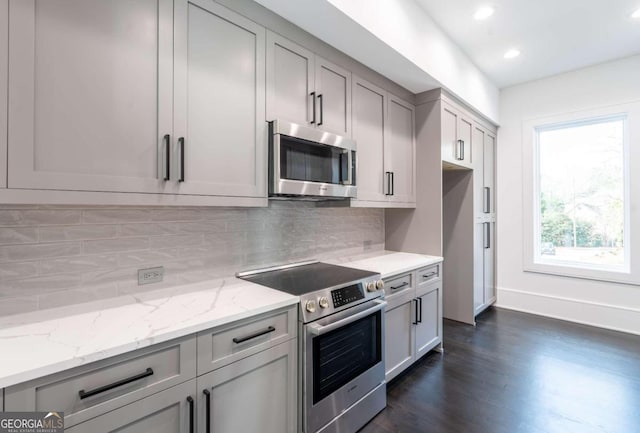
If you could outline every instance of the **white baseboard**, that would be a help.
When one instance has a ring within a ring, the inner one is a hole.
[[[614,305],[598,303],[582,300],[536,293],[527,291],[498,287],[497,292],[497,307],[539,315],[607,329],[640,335],[640,309]]]

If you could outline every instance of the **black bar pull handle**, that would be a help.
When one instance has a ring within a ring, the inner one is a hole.
[[[405,287],[409,285],[409,283],[405,281],[406,282],[404,282],[398,286],[390,286],[390,289],[393,290],[397,290]]]
[[[205,427],[206,433],[211,433],[211,399],[210,390],[206,389],[202,391],[205,396],[205,406],[206,404],[205,413]]]
[[[429,273],[424,275],[423,276],[424,279],[427,279],[435,275],[437,275],[438,272],[437,271],[433,271]]]
[[[310,93],[312,105],[312,119],[310,123],[313,124],[315,124],[316,120],[316,99],[315,101],[316,96],[316,92],[315,91]]]
[[[418,323],[422,323],[423,311],[423,304],[422,302],[423,300],[421,296],[419,299],[418,297],[419,305],[419,316]]]
[[[233,342],[237,344],[239,344],[247,341],[267,334],[275,331],[276,327],[270,326],[266,329],[247,336],[239,338],[233,338]]]
[[[415,325],[417,325],[419,323],[418,320],[418,301],[417,299],[413,299],[413,300],[415,307],[415,319],[412,323]]]
[[[180,137],[178,140],[179,149],[180,153],[180,175],[178,181],[179,182],[184,182],[185,180],[185,141],[184,137]]]
[[[485,249],[489,249],[491,247],[491,243],[490,239],[491,231],[490,222],[486,222],[484,223],[485,227],[485,243],[484,247]]]
[[[320,105],[320,119],[318,123],[318,127],[319,126],[323,125],[323,95],[321,94],[319,94],[317,98],[318,98]]]
[[[392,196],[395,195],[395,173],[393,172],[391,172],[391,194]]]
[[[386,196],[390,196],[392,195],[391,190],[392,186],[391,185],[391,172],[387,171],[385,174],[387,178],[387,191],[385,194]]]
[[[120,380],[111,384],[107,385],[87,391],[81,389],[78,393],[81,400],[113,389],[145,378],[154,374],[153,368],[147,368],[145,372]]]
[[[194,433],[195,426],[194,419],[194,413],[195,415],[194,406],[194,401],[192,397],[188,395],[187,400],[187,401],[189,405],[189,433]]]
[[[465,160],[465,141],[463,140],[461,140],[461,160]]]
[[[457,140],[456,155],[456,159],[458,160],[462,160],[464,159],[463,154],[464,144],[463,140],[459,139],[461,140]]]
[[[164,148],[164,172],[163,181],[170,181],[170,152],[171,148],[170,135],[166,134],[163,138]]]
[[[484,187],[485,194],[484,213],[490,213],[490,187]]]

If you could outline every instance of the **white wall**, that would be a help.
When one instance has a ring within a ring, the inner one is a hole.
[[[255,0],[317,37],[415,93],[419,93],[438,87],[444,87],[493,122],[498,122],[498,108],[499,92],[496,86],[481,72],[464,52],[442,31],[431,17],[413,0]]]
[[[498,259],[497,277],[499,306],[640,334],[640,286],[617,284],[573,278],[523,272],[523,152],[522,129],[523,121],[534,118],[568,113],[636,101],[640,101],[640,55],[629,58],[598,65],[501,90],[500,101],[500,117],[502,125],[498,132],[497,187],[499,213],[498,234]],[[640,230],[639,221],[631,221],[631,230]],[[640,143],[631,143],[630,146],[640,146]],[[631,125],[632,128],[640,128],[640,125]]]

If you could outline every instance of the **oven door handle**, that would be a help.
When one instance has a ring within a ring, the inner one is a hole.
[[[386,301],[375,300],[376,305],[372,307],[345,318],[324,326],[314,323],[307,325],[310,333],[314,335],[319,336],[349,324],[378,311],[382,310],[386,307],[387,303]]]

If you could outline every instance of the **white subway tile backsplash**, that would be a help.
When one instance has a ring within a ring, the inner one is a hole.
[[[146,250],[149,246],[149,239],[145,237],[132,237],[130,238],[123,238],[103,240],[85,241],[84,244],[84,252],[87,254],[97,254],[115,252],[119,252],[141,250]]]
[[[272,202],[268,208],[247,209],[225,208],[95,207],[0,206],[0,316],[130,294],[229,276],[241,270],[315,258],[322,259],[355,254],[384,248],[384,211],[377,209],[321,208],[306,202]],[[137,286],[137,269],[164,265],[164,282]]]
[[[0,228],[0,245],[7,245],[18,244],[33,243],[38,242],[38,229],[35,227],[18,227],[14,228],[8,227]]]
[[[87,240],[113,238],[117,235],[117,225],[79,225],[77,226],[67,226],[45,227],[40,227],[39,231],[40,235],[40,241],[47,242],[71,240]]]

